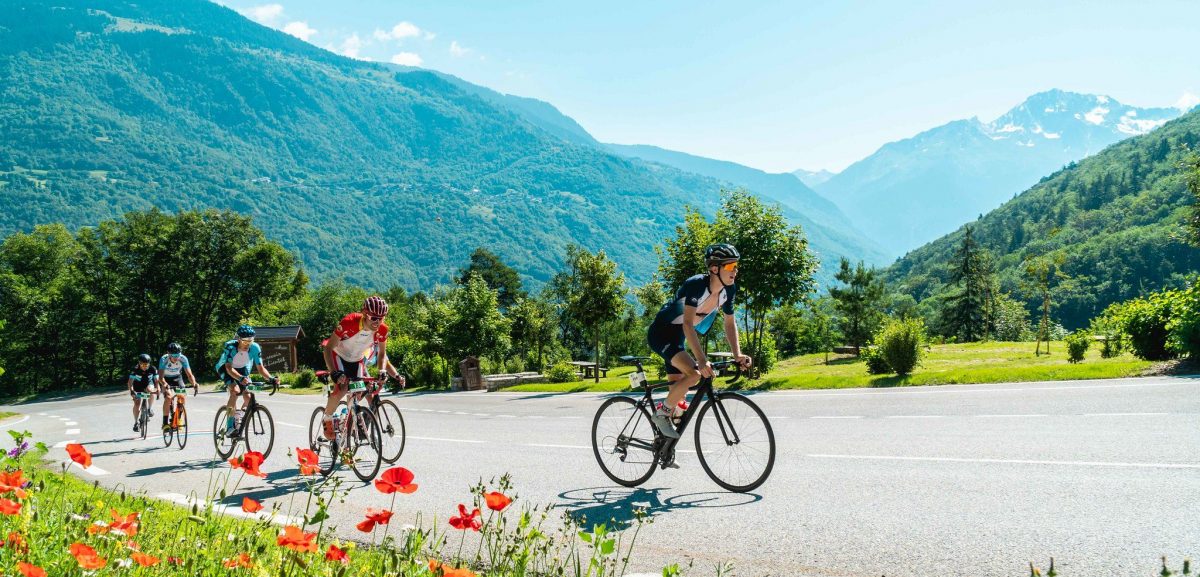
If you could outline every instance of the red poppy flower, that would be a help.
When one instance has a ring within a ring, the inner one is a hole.
[[[91,467],[92,461],[92,455],[80,444],[72,443],[65,446],[66,450],[71,459],[71,460],[85,468]]]
[[[25,562],[17,562],[18,570],[26,577],[47,577],[46,571],[39,567]]]
[[[21,504],[5,498],[0,498],[0,513],[7,515],[16,515],[20,513],[21,508]]]
[[[462,530],[472,529],[478,532],[481,529],[482,523],[479,518],[481,514],[480,510],[476,508],[468,514],[465,505],[459,503],[459,516],[450,518],[449,521],[454,528]]]
[[[370,532],[374,529],[376,524],[388,524],[393,514],[391,511],[371,508],[367,508],[366,519],[355,526],[362,532]]]
[[[283,534],[277,537],[277,544],[286,548],[299,552],[317,552],[318,548],[316,541],[317,533],[306,533],[298,527],[294,526],[286,526]]]
[[[266,475],[258,469],[264,461],[264,457],[261,452],[252,451],[246,453],[240,457],[232,459],[229,462],[234,469],[241,469],[247,474],[265,479]]]
[[[120,533],[130,537],[133,537],[137,535],[139,528],[138,518],[140,514],[137,512],[130,513],[123,517],[115,510],[111,510],[111,515],[114,521],[108,524],[107,531]]]
[[[226,568],[253,568],[254,564],[247,552],[243,552],[234,558],[225,560],[223,564]]]
[[[434,559],[429,559],[429,565],[430,571],[436,573],[439,568],[441,569],[443,577],[477,577],[475,573],[466,568],[456,568],[448,566]]]
[[[325,559],[331,561],[338,561],[344,564],[348,564],[349,560],[346,551],[343,550],[331,544],[325,555]]]
[[[402,467],[394,467],[385,471],[381,477],[374,482],[376,489],[382,493],[386,494],[390,494],[398,492],[407,494],[411,494],[417,490],[418,485],[412,483],[414,476],[412,472]]]
[[[260,502],[248,497],[244,497],[241,508],[244,512],[253,514],[261,511],[264,507]]]
[[[18,499],[23,499],[27,497],[27,493],[24,491],[23,486],[26,482],[23,476],[23,471],[19,469],[11,472],[0,471],[0,494],[13,492]]]
[[[493,511],[499,512],[505,509],[513,500],[502,493],[495,491],[485,494],[486,506]]]
[[[183,565],[184,561],[180,558],[171,556],[168,556],[167,561],[168,564],[179,565]]]
[[[318,464],[319,460],[317,454],[310,449],[297,448],[296,452],[301,474],[305,476],[313,475],[319,472],[319,468]]]
[[[156,565],[160,562],[159,558],[140,552],[135,552],[131,554],[131,558],[140,565],[144,567],[148,567]]]
[[[14,531],[9,533],[4,542],[4,546],[11,548],[15,552],[22,554],[28,553],[29,549],[28,544],[24,538],[20,533]]]
[[[69,548],[70,553],[75,557],[79,566],[85,570],[96,570],[105,567],[108,561],[105,558],[99,557],[95,550],[85,544],[79,543],[73,543]]]

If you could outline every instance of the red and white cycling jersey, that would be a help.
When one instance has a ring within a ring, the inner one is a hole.
[[[348,362],[359,362],[363,360],[374,344],[378,343],[386,343],[388,330],[388,326],[382,322],[377,330],[373,332],[366,326],[367,322],[363,314],[358,311],[345,316],[336,328],[334,334],[341,340],[333,351],[342,359]]]

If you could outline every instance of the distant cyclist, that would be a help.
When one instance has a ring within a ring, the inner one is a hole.
[[[261,346],[254,342],[255,330],[250,325],[240,325],[236,331],[236,338],[225,343],[222,354],[217,364],[218,370],[229,393],[226,405],[228,409],[226,422],[227,434],[232,436],[235,432],[236,420],[240,418],[249,402],[249,392],[243,388],[251,382],[250,371],[256,368],[263,377],[270,381],[276,380],[261,361]],[[242,396],[242,410],[235,411],[236,398]]]
[[[184,385],[183,377],[186,376],[191,387],[196,388],[197,384],[190,367],[188,358],[182,354],[182,349],[180,343],[172,342],[167,345],[167,354],[162,355],[159,360],[158,367],[159,382],[164,402],[163,406],[162,425],[164,431],[169,428],[170,405],[175,389],[182,389]]]
[[[127,385],[130,394],[133,399],[133,416],[134,420],[133,431],[139,432],[139,416],[142,400],[137,394],[148,394],[152,396],[156,392],[157,370],[152,364],[150,355],[144,353],[139,355],[136,365],[130,373],[127,380]],[[147,403],[151,403],[150,399],[146,399]]]
[[[652,420],[663,435],[673,438],[680,438],[672,422],[672,411],[684,398],[689,388],[696,385],[702,377],[713,377],[713,370],[707,358],[699,335],[706,334],[711,327],[719,310],[723,314],[726,339],[738,364],[747,369],[751,364],[751,358],[741,353],[738,332],[733,307],[737,291],[736,280],[740,255],[733,245],[721,243],[705,247],[705,260],[707,273],[688,278],[678,290],[673,299],[664,304],[649,329],[647,339],[650,347],[664,359],[668,381],[672,382],[667,399],[656,411]]]
[[[371,296],[365,300],[361,311],[348,314],[339,322],[324,348],[324,360],[334,386],[326,402],[323,424],[323,432],[326,439],[331,439],[335,436],[332,418],[338,404],[345,396],[351,384],[359,383],[368,376],[366,359],[373,348],[377,346],[380,353],[374,356],[376,367],[394,377],[398,375],[388,361],[385,349],[389,327],[383,322],[389,309],[385,300],[378,296]]]

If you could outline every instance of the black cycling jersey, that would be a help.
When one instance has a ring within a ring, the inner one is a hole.
[[[129,374],[129,378],[133,380],[133,389],[137,392],[145,392],[148,386],[154,383],[157,377],[157,369],[151,365],[145,369],[135,366]]]
[[[709,286],[709,274],[699,274],[687,279],[676,293],[674,299],[665,303],[657,314],[653,324],[654,328],[665,329],[669,325],[683,325],[684,306],[698,307],[710,297]],[[734,314],[734,302],[737,290],[736,283],[724,286],[717,298],[717,305],[705,315],[700,318],[700,322],[695,327],[698,334],[706,334],[710,328],[716,316],[717,309],[728,315]]]

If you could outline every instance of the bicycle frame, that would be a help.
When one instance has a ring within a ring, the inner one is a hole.
[[[733,428],[728,414],[719,399],[713,386],[714,377],[702,377],[699,383],[689,390],[694,390],[692,401],[679,419],[676,429],[680,433],[680,438],[669,438],[655,430],[654,446],[642,447],[655,453],[660,465],[664,467],[672,461],[675,447],[682,438],[695,412],[706,402],[712,402],[718,412],[717,423],[727,444],[737,444],[741,440]],[[655,410],[653,394],[656,390],[670,387],[673,383],[668,382],[654,385],[642,385],[643,391],[642,399],[637,403],[637,407],[644,407],[653,414]],[[715,371],[738,365],[731,361],[721,361],[711,364]],[[644,373],[641,359],[635,358],[637,373]],[[640,416],[641,412],[635,412],[622,430],[626,430],[635,418]],[[627,439],[624,443],[628,444],[633,439]],[[740,377],[740,371],[734,378]]]
[[[258,407],[255,392],[248,387],[258,387],[261,391],[267,388],[265,383],[259,383],[251,381],[250,385],[244,385],[244,393],[249,395],[249,400],[243,413],[245,416],[235,428],[236,434],[244,439],[245,430],[251,418],[252,415],[256,415],[254,409]],[[274,381],[271,385],[271,391],[268,396],[273,396],[278,388],[278,383]],[[255,431],[261,433],[264,431]]]

